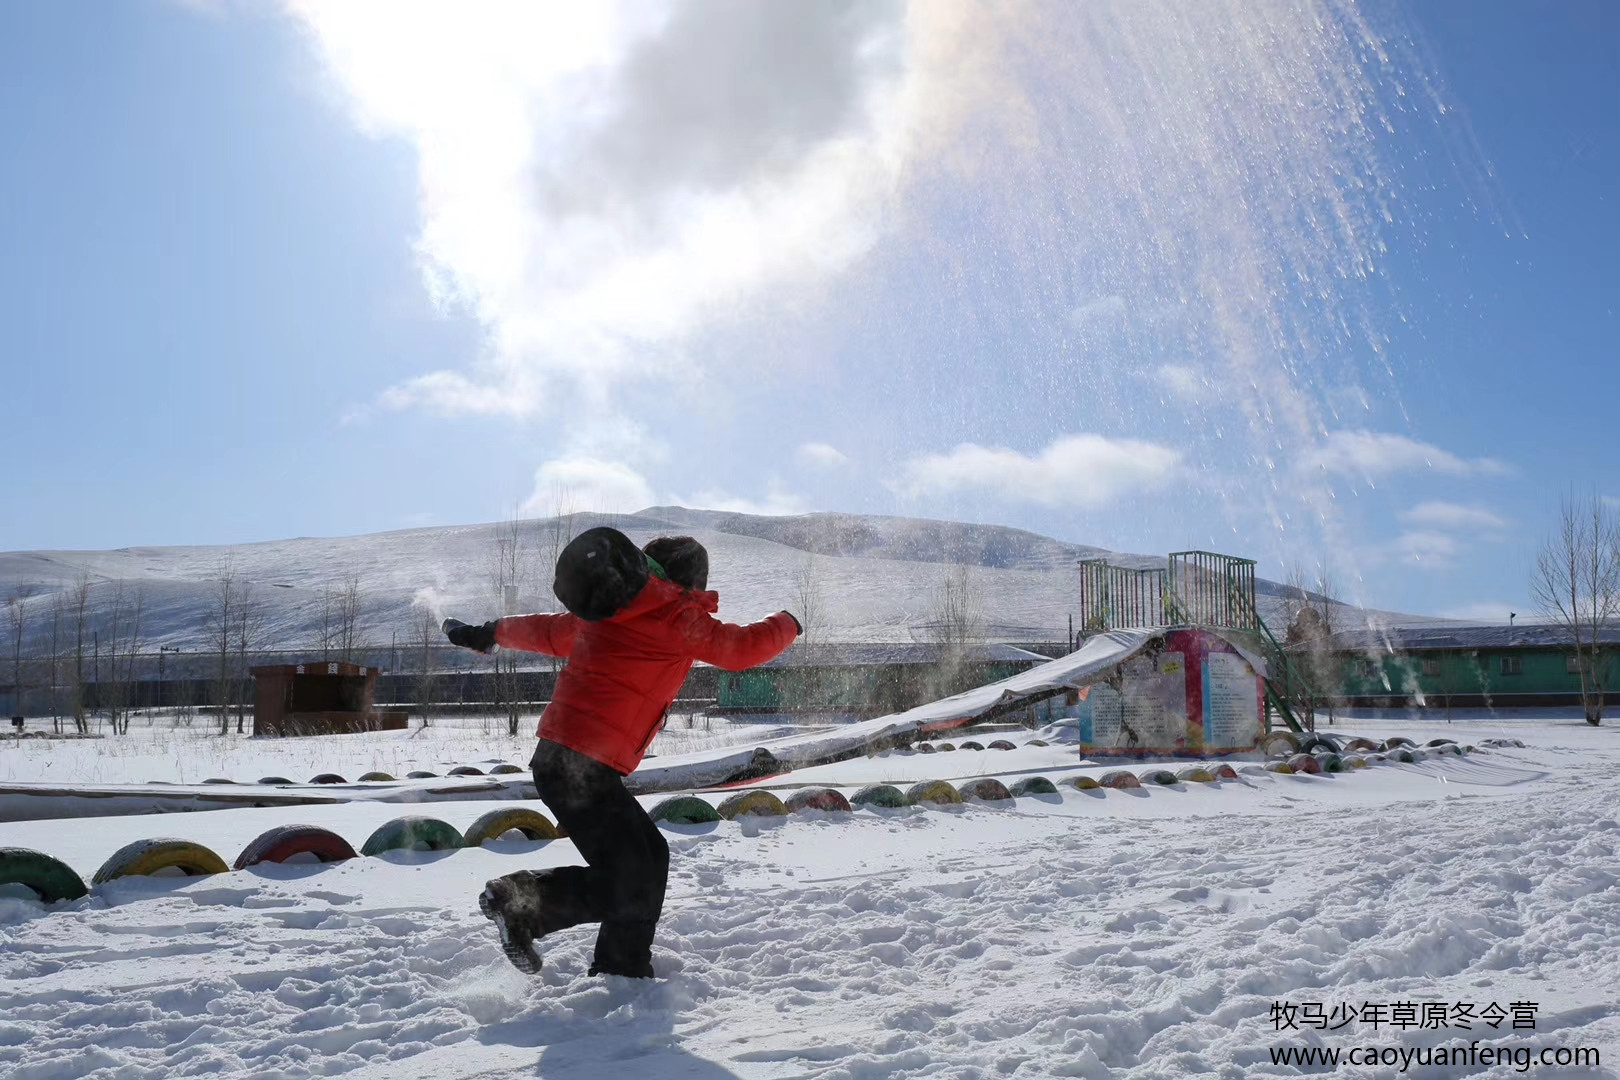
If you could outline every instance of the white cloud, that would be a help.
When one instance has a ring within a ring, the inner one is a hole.
[[[809,504],[800,496],[771,483],[764,501],[735,496],[713,489],[708,489],[688,497],[675,497],[676,504],[693,508],[765,516],[793,516],[809,512]]]
[[[1430,530],[1411,530],[1401,534],[1389,546],[1389,553],[1397,559],[1439,567],[1448,566],[1461,547],[1455,536]]]
[[[536,472],[533,492],[521,507],[525,514],[546,515],[556,512],[559,502],[575,512],[624,513],[645,509],[657,502],[651,486],[639,472],[624,463],[585,456],[570,456],[546,462]]]
[[[1505,527],[1505,521],[1497,515],[1483,508],[1467,506],[1443,501],[1428,501],[1401,513],[1401,520],[1410,525],[1431,529],[1452,530],[1498,530]]]
[[[1180,462],[1179,452],[1150,442],[1085,434],[1060,437],[1036,456],[1027,456],[1010,449],[961,444],[949,453],[915,456],[904,466],[900,489],[908,495],[921,496],[967,491],[1008,500],[1045,506],[1098,505],[1130,491],[1156,487],[1164,483]]]
[[[488,328],[488,354],[471,369],[416,378],[384,394],[380,405],[505,414],[533,412],[575,388],[604,399],[626,378],[695,363],[677,345],[683,336],[762,291],[840,270],[869,249],[910,158],[933,139],[961,96],[940,92],[939,81],[960,78],[946,44],[969,34],[960,15],[942,6],[875,3],[760,4],[749,0],[694,0],[673,6],[637,3],[539,4],[513,0],[476,4],[287,0],[361,127],[373,136],[401,138],[416,151],[422,226],[417,248],[429,289],[443,304],[465,306]]]
[[[1300,468],[1376,478],[1397,472],[1428,469],[1454,475],[1482,474],[1499,475],[1509,471],[1505,464],[1490,458],[1466,459],[1431,444],[1421,442],[1399,434],[1360,430],[1331,432],[1321,445],[1301,457]]]
[[[474,414],[519,416],[531,411],[535,403],[531,394],[516,386],[502,387],[476,383],[455,372],[439,371],[420,376],[384,391],[377,400],[380,406],[391,409],[418,407],[445,415]]]
[[[817,468],[828,469],[844,466],[849,462],[848,456],[830,444],[819,442],[808,442],[801,445],[796,452],[796,456],[801,464]]]
[[[1120,295],[1105,295],[1086,302],[1073,309],[1069,316],[1070,323],[1076,328],[1084,332],[1094,332],[1118,329],[1123,325],[1128,313],[1126,301]]]
[[[1210,381],[1194,369],[1183,365],[1162,365],[1157,370],[1157,380],[1175,396],[1187,400],[1196,401],[1203,397],[1211,387]]]

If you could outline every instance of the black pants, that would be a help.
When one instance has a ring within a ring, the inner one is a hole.
[[[589,865],[561,867],[537,872],[545,933],[584,923],[600,922],[591,972],[651,977],[651,944],[664,899],[669,865],[669,848],[659,829],[625,787],[618,772],[566,747],[541,739],[531,762],[539,795]]]

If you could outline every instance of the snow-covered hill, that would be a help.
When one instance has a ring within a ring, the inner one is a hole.
[[[989,638],[1008,641],[1063,641],[1077,605],[1077,559],[1099,557],[1134,567],[1163,566],[1163,557],[1110,552],[1001,526],[835,513],[773,517],[667,507],[612,518],[584,513],[556,519],[416,529],[342,538],[299,538],[225,547],[148,547],[98,551],[0,552],[0,600],[28,590],[33,630],[43,632],[55,592],[69,592],[82,576],[92,583],[91,607],[105,618],[120,584],[126,597],[142,594],[143,647],[203,648],[218,581],[227,564],[267,610],[261,648],[306,648],[318,639],[324,591],[360,579],[363,637],[375,647],[409,641],[422,609],[478,621],[501,613],[492,571],[499,543],[517,529],[521,609],[555,610],[548,577],[558,538],[602,523],[616,524],[640,543],[660,534],[690,533],[711,551],[711,586],[721,593],[723,618],[746,621],[785,608],[803,612],[802,585],[810,581],[821,608],[817,619],[826,640],[900,642],[927,639],[936,594],[954,563],[972,566]],[[1261,614],[1276,627],[1283,622],[1283,585],[1263,580],[1258,585]],[[1376,612],[1387,626],[1431,621],[1416,616]]]

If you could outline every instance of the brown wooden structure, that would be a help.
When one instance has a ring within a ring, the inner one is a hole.
[[[252,667],[251,672],[255,680],[255,734],[262,736],[300,736],[407,729],[408,713],[401,711],[378,711],[373,707],[375,684],[381,669],[342,662],[328,662]]]

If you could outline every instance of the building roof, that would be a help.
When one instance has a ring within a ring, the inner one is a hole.
[[[1571,643],[1571,632],[1563,626],[1544,622],[1512,625],[1444,625],[1400,628],[1341,631],[1333,635],[1334,648],[1349,651],[1387,651],[1408,652],[1434,650],[1504,649],[1519,648],[1568,648]],[[1620,624],[1610,624],[1600,628],[1599,641],[1607,645],[1620,645]]]
[[[874,644],[864,643],[823,643],[814,645],[797,644],[762,666],[771,668],[816,666],[835,667],[853,667],[930,664],[941,662],[947,647],[933,643]],[[960,654],[963,660],[972,663],[992,663],[1033,664],[1049,662],[1051,657],[1000,642],[963,645]]]

